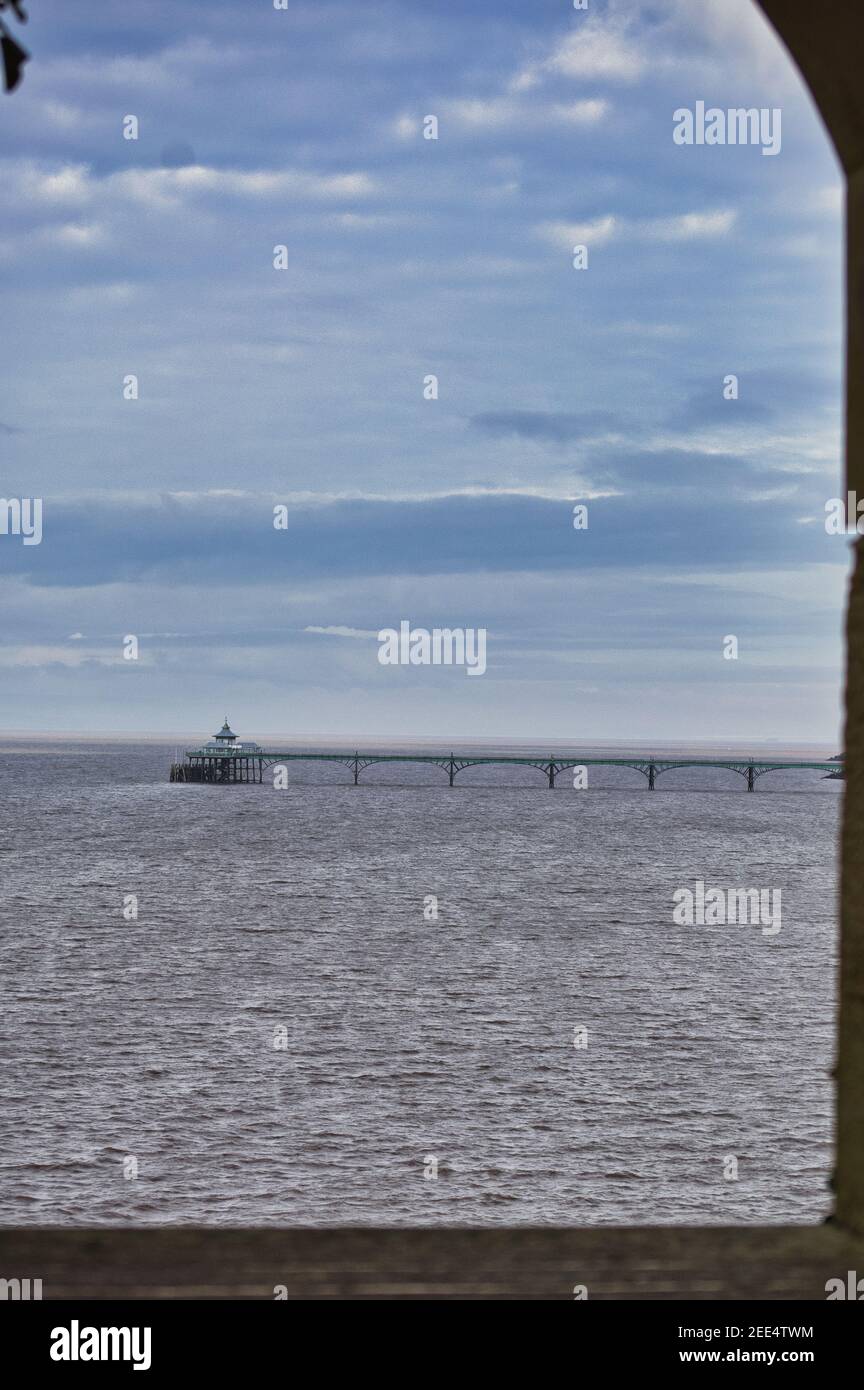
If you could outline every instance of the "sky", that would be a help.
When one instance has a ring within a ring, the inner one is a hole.
[[[42,543],[0,533],[0,729],[211,733],[227,711],[240,735],[332,739],[692,740],[837,742],[848,539],[825,533],[825,503],[842,492],[842,183],[836,157],[797,71],[751,0],[523,0],[293,0],[282,10],[270,0],[153,0],[145,6],[29,0],[30,23],[5,22],[32,54],[19,89],[0,97],[0,268],[5,352],[0,391],[0,497],[42,500]],[[378,632],[411,626],[486,629],[487,671],[477,679],[458,666],[381,665]],[[676,144],[674,113],[697,104],[781,111],[782,146]],[[574,246],[587,246],[587,266],[574,268]]]

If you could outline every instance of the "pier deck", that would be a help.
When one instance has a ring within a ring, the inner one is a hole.
[[[560,772],[593,767],[617,767],[633,769],[645,776],[649,790],[654,790],[658,776],[672,769],[693,767],[729,770],[744,778],[748,791],[754,791],[757,780],[769,772],[800,769],[820,772],[824,777],[843,778],[843,763],[841,759],[809,760],[750,758],[601,757],[572,753],[561,756],[550,753],[524,756],[441,753],[430,754],[355,752],[312,752],[300,750],[234,747],[228,746],[216,749],[211,747],[187,751],[184,762],[172,764],[169,781],[222,783],[263,782],[265,768],[297,762],[327,762],[344,766],[352,775],[354,785],[358,785],[361,773],[370,766],[389,763],[424,764],[440,769],[447,775],[452,788],[459,773],[469,767],[492,765],[531,767],[543,773],[550,788],[554,788]]]

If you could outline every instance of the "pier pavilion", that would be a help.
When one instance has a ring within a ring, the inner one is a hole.
[[[172,764],[169,781],[224,782],[261,782],[263,778],[264,757],[274,762],[274,755],[266,754],[256,742],[248,740],[241,742],[231,729],[226,715],[222,728],[205,744],[198,748],[187,751],[185,763]]]

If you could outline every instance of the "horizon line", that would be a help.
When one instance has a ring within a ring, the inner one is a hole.
[[[387,742],[391,744],[472,744],[555,745],[574,747],[581,743],[589,746],[645,747],[746,744],[752,746],[806,747],[820,745],[836,748],[841,741],[816,737],[812,739],[754,737],[741,734],[725,734],[714,737],[669,737],[624,739],[593,735],[502,735],[498,736],[454,734],[428,735],[397,734],[328,735],[270,734],[255,734],[256,742],[269,737],[291,744],[354,744]],[[0,729],[0,740],[34,738],[88,740],[92,739],[126,741],[143,739],[155,742],[192,741],[214,736],[194,731],[51,729]]]

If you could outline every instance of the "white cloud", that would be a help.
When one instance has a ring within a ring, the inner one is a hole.
[[[597,246],[623,234],[664,242],[685,241],[726,235],[734,226],[737,214],[734,210],[725,209],[708,212],[693,212],[669,218],[638,221],[626,221],[610,214],[580,223],[573,223],[562,220],[546,222],[535,228],[536,233],[550,244],[570,252],[575,245]]]
[[[751,0],[665,0],[658,6],[655,0],[610,0],[609,13],[602,18],[580,17],[568,35],[549,50],[548,55],[523,67],[510,84],[511,91],[525,91],[553,79],[626,84],[660,72],[675,73],[703,83],[718,79],[727,83],[732,72],[745,85],[756,80],[766,88],[765,105],[780,97],[794,99],[800,95],[801,79],[768,20]]]
[[[79,667],[90,662],[104,666],[115,666],[124,664],[122,654],[106,655],[104,650],[75,648],[71,649],[65,647],[46,644],[31,644],[0,649],[0,668],[44,668],[56,665],[67,667]]]
[[[549,108],[550,112],[559,120],[565,123],[584,125],[597,123],[608,113],[609,105],[604,99],[588,99],[566,104],[556,104]]]
[[[536,230],[541,237],[552,244],[570,251],[574,246],[584,244],[589,247],[604,244],[615,234],[619,226],[618,220],[611,214],[591,221],[576,223],[561,221],[554,221],[541,224]]]
[[[379,637],[377,631],[360,629],[341,625],[321,626],[311,625],[304,628],[304,632],[357,639],[366,639]]]
[[[843,212],[845,201],[845,187],[839,178],[837,183],[820,189],[813,195],[810,201],[810,206],[821,212],[827,212],[838,217]]]
[[[81,205],[91,200],[93,189],[93,181],[87,164],[67,164],[52,170],[46,170],[32,162],[8,160],[3,163],[2,176],[7,195],[13,192],[16,199],[26,202],[69,205]]]
[[[391,215],[362,214],[344,212],[330,216],[326,219],[330,225],[358,231],[374,231],[406,225],[414,220],[407,216]]]
[[[775,246],[782,254],[809,262],[816,263],[824,256],[825,248],[824,238],[816,234],[803,235],[780,239]]]
[[[539,103],[508,97],[495,97],[487,99],[465,99],[449,103],[444,109],[444,120],[476,133],[498,131],[506,129],[536,130],[555,125],[594,125],[608,113],[608,103],[601,99],[589,99],[568,103]]]
[[[45,62],[46,77],[55,87],[72,86],[83,93],[105,90],[112,94],[116,88],[127,98],[133,90],[150,96],[157,91],[174,94],[179,86],[187,88],[196,83],[227,81],[233,72],[248,80],[248,73],[257,71],[272,53],[268,45],[244,43],[233,33],[231,42],[213,42],[209,38],[196,36],[176,44],[162,47],[141,55],[128,53],[118,56],[101,55],[96,66],[93,56],[85,51],[72,57],[61,56]]]
[[[645,221],[639,225],[643,234],[658,241],[681,241],[726,235],[735,225],[737,213],[733,210],[728,209],[709,212],[685,214],[669,218]]]
[[[420,122],[418,118],[407,114],[402,114],[394,120],[391,126],[392,133],[398,138],[404,140],[408,140],[413,138],[420,132]]]
[[[479,129],[494,129],[517,123],[522,108],[519,103],[501,97],[484,100],[478,99],[466,99],[453,102],[447,109],[448,118],[461,126]]]
[[[69,164],[56,168],[45,168],[31,161],[6,160],[1,170],[5,193],[17,202],[44,205],[84,206],[118,200],[170,207],[187,202],[196,195],[213,193],[248,198],[288,196],[295,199],[326,200],[366,197],[376,191],[376,183],[363,171],[336,174],[321,174],[305,170],[279,169],[238,170],[196,165],[173,168],[126,169],[100,177],[86,164]]]
[[[547,67],[552,71],[570,77],[587,77],[626,81],[631,81],[640,76],[647,64],[644,51],[629,43],[622,31],[597,22],[588,24],[567,36],[547,61]]]
[[[67,247],[87,249],[104,245],[106,238],[105,229],[98,224],[87,224],[67,223],[43,228],[40,234],[41,238],[47,242]]]
[[[150,203],[167,203],[181,201],[189,194],[218,193],[244,197],[269,197],[286,195],[297,198],[320,199],[366,197],[375,190],[375,184],[364,172],[336,175],[320,175],[303,171],[281,170],[263,170],[243,171],[194,165],[175,169],[130,170],[110,176],[105,183],[133,199]]]
[[[513,91],[529,90],[550,75],[583,80],[599,80],[623,82],[632,82],[641,76],[647,65],[647,55],[644,48],[639,48],[626,37],[623,28],[598,21],[587,21],[554,47],[548,57],[523,69],[510,84]]]
[[[675,39],[680,34],[691,41],[676,62],[681,69],[685,67],[694,75],[697,66],[723,74],[733,71],[746,80],[754,79],[769,85],[773,98],[782,93],[799,94],[801,79],[771,24],[753,0],[701,0],[695,5],[692,0],[668,0],[668,47],[673,51],[680,46]],[[693,38],[702,39],[703,54],[692,53]]]

